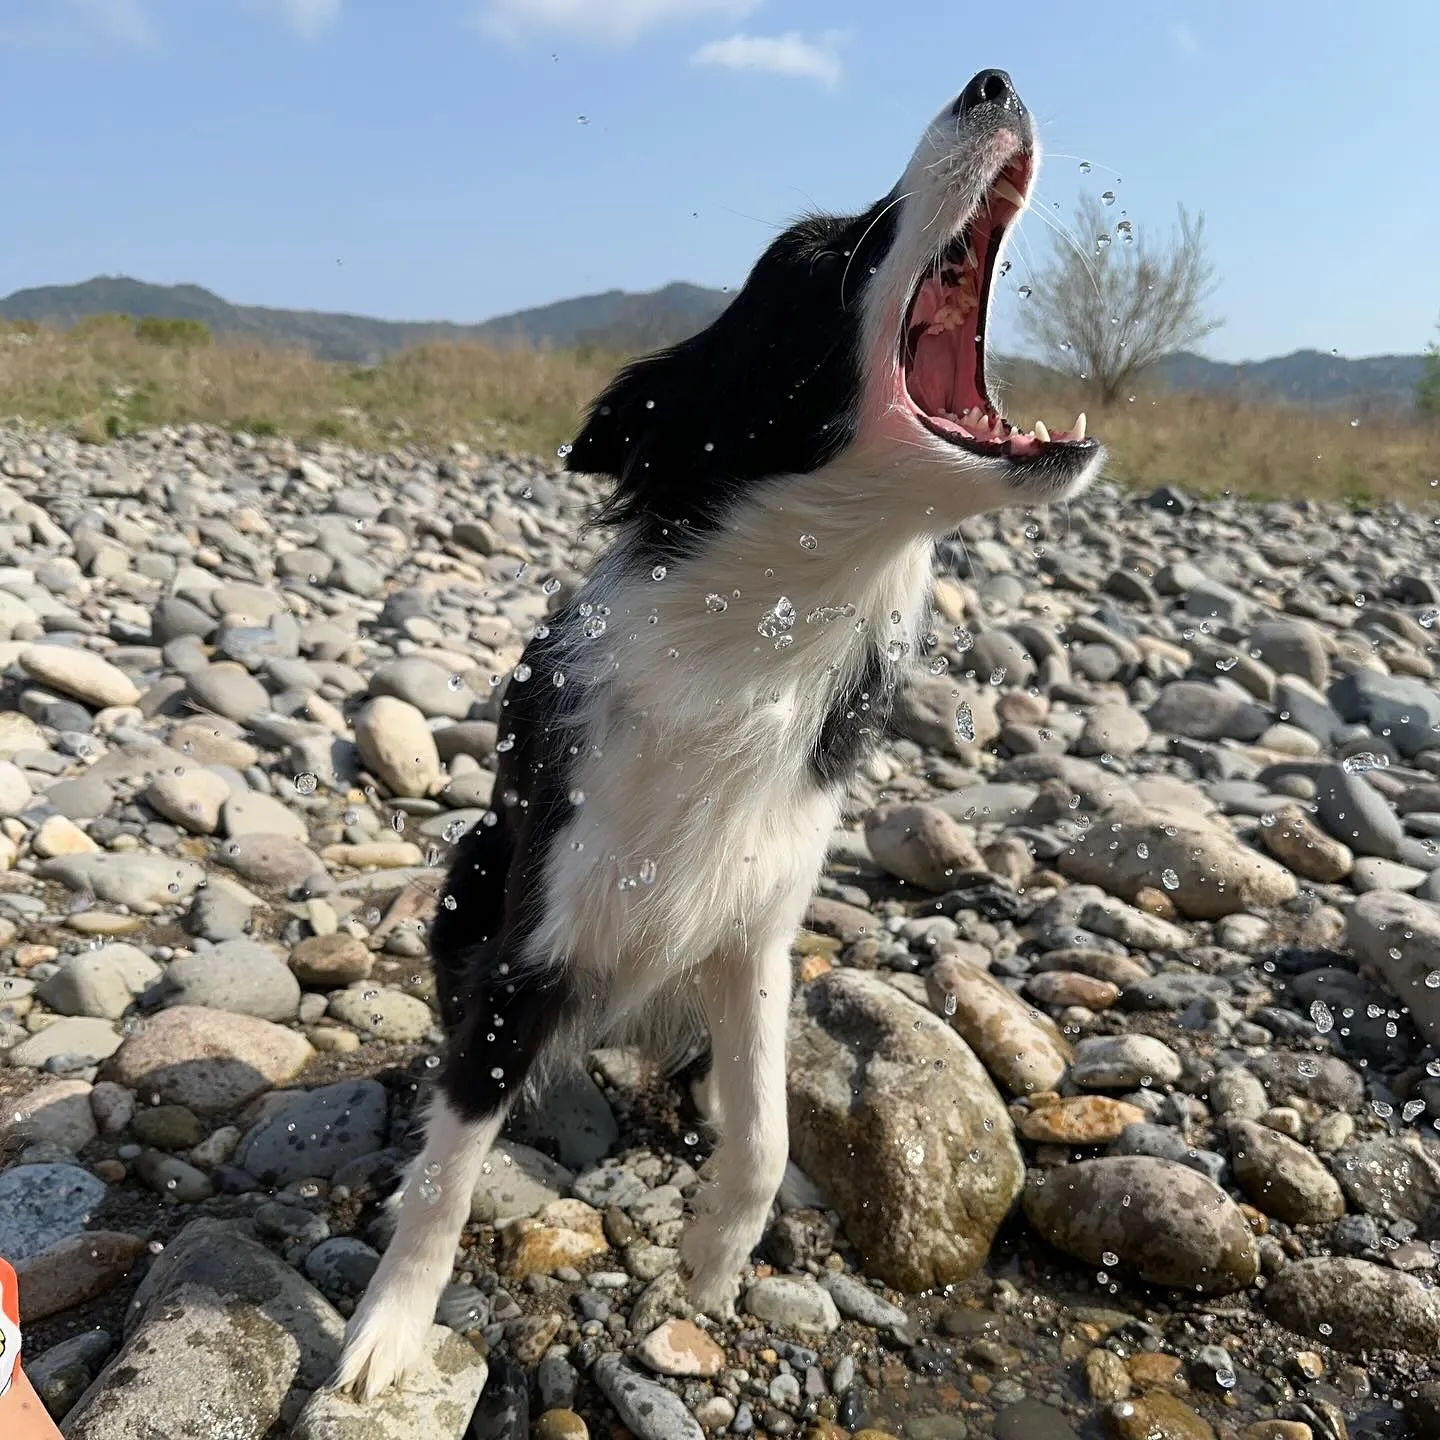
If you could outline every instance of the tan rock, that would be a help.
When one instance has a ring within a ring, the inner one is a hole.
[[[1147,1115],[1138,1106],[1108,1097],[1084,1095],[1071,1097],[1029,1111],[1018,1125],[1022,1135],[1033,1142],[1078,1145],[1099,1145],[1115,1140],[1128,1125],[1143,1122]]]
[[[425,796],[439,783],[442,771],[435,739],[420,710],[407,702],[391,696],[378,696],[361,710],[355,721],[356,742],[363,762],[394,795],[416,797]]]
[[[1295,873],[1318,883],[1336,883],[1350,874],[1354,867],[1354,853],[1340,841],[1330,836],[1310,819],[1298,805],[1282,807],[1271,817],[1263,817],[1259,830],[1259,837],[1266,850]]]
[[[32,1323],[88,1302],[104,1294],[126,1279],[145,1249],[145,1241],[129,1234],[105,1231],[87,1231],[68,1238],[16,1265],[22,1315]]]
[[[937,961],[926,982],[932,1008],[944,1017],[978,1056],[995,1079],[1013,1094],[1023,1095],[1056,1087],[1071,1056],[1070,1048],[1052,1022],[980,968],[952,955]]]
[[[548,1225],[537,1219],[521,1219],[506,1227],[501,1236],[502,1259],[506,1275],[518,1282],[533,1274],[548,1275],[561,1266],[578,1266],[610,1249],[602,1233],[574,1230],[557,1225]]]
[[[174,1006],[149,1017],[123,1043],[107,1063],[103,1077],[138,1090],[146,1101],[182,1104],[201,1114],[232,1110],[266,1090],[295,1078],[314,1052],[306,1038],[278,1024],[248,1016],[193,1006]]]
[[[36,644],[19,653],[19,663],[28,674],[53,690],[95,707],[135,705],[142,693],[132,679],[122,670],[96,653],[75,646],[54,644]]]
[[[1040,1003],[1061,1006],[1079,1005],[1094,1010],[1110,1009],[1120,997],[1120,987],[1112,982],[1078,972],[1056,970],[1039,972],[1029,977],[1026,986],[1027,992]]]
[[[32,849],[37,856],[46,859],[99,852],[100,848],[92,839],[71,820],[59,813],[48,817],[37,830],[32,840]]]
[[[685,1319],[669,1319],[651,1332],[636,1349],[636,1355],[649,1369],[666,1376],[709,1377],[716,1375],[725,1367],[725,1351],[701,1329]]]
[[[894,876],[927,891],[938,893],[953,888],[957,871],[984,869],[982,857],[960,824],[938,808],[924,804],[896,803],[878,806],[866,816],[865,827],[867,845],[876,862]]]
[[[290,968],[302,985],[324,989],[341,987],[369,977],[375,959],[363,941],[354,936],[336,933],[309,937],[299,942],[289,956]]]
[[[1271,909],[1295,898],[1299,887],[1289,870],[1247,846],[1212,822],[1182,811],[1150,812],[1132,810],[1104,817],[1058,857],[1056,865],[1071,880],[1097,885],[1141,907],[1141,891],[1154,891],[1190,919],[1217,919],[1238,911]]]
[[[1123,1400],[1111,1405],[1103,1414],[1105,1434],[1113,1440],[1216,1440],[1213,1428],[1189,1406],[1174,1396],[1161,1392],[1157,1392],[1132,1400]]]
[[[866,1272],[902,1290],[920,1290],[965,1279],[984,1263],[997,1230],[1023,1182],[1023,1164],[1003,1102],[974,1053],[945,1022],[877,976],[839,968],[798,991],[790,1016],[788,1067],[788,1122],[792,1157],[840,1215],[847,1235],[865,1261]]]
[[[1092,1398],[1101,1402],[1112,1402],[1126,1398],[1132,1393],[1132,1383],[1124,1361],[1114,1352],[1098,1346],[1085,1355],[1084,1370],[1087,1387]]]
[[[1135,1386],[1145,1393],[1159,1390],[1178,1395],[1188,1392],[1189,1386],[1183,1371],[1183,1362],[1179,1357],[1164,1353],[1143,1351],[1130,1356],[1126,1362],[1127,1370]]]
[[[327,846],[319,854],[327,864],[341,865],[356,869],[376,868],[383,869],[396,869],[424,865],[424,852],[411,841],[374,841],[356,844],[339,843]]]

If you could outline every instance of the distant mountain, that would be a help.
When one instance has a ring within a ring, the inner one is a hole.
[[[1259,389],[1293,402],[1324,406],[1367,403],[1410,406],[1425,363],[1423,355],[1385,355],[1352,359],[1304,349],[1282,357],[1233,365],[1182,352],[1165,358],[1157,367],[1156,377],[1173,389],[1212,391]]]
[[[629,351],[670,344],[701,329],[720,312],[728,298],[721,292],[678,282],[646,295],[615,291],[566,300],[471,325],[442,322],[393,322],[354,315],[236,305],[198,285],[161,286],[125,277],[99,277],[77,284],[19,290],[0,301],[0,318],[69,328],[81,319],[100,314],[199,320],[218,336],[248,339],[281,346],[301,346],[323,359],[366,364],[410,345],[436,340],[592,346]]]
[[[303,347],[323,359],[370,364],[403,347],[437,340],[582,346],[631,353],[673,343],[706,326],[729,302],[725,292],[680,282],[643,294],[616,290],[568,299],[467,325],[444,322],[393,322],[354,315],[236,305],[198,285],[159,286],[125,277],[99,277],[79,284],[19,290],[0,301],[0,318],[32,321],[65,328],[88,316],[109,313],[202,320],[218,336],[247,338],[274,345]],[[1183,352],[1169,357],[1158,364],[1153,376],[1171,389],[1263,392],[1294,402],[1322,406],[1410,406],[1425,361],[1422,356],[1392,355],[1350,359],[1305,349],[1283,357],[1234,365]],[[1005,366],[1015,378],[1041,367],[1014,359]]]

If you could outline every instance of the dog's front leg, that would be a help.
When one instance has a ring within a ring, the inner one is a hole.
[[[713,1085],[725,1129],[712,1163],[714,1182],[699,1198],[696,1217],[682,1243],[682,1259],[693,1303],[702,1312],[728,1314],[738,1293],[742,1268],[765,1230],[773,1200],[783,1178],[788,1155],[785,1050],[791,980],[788,931],[755,950],[740,953],[719,951],[703,964],[700,981],[712,1042]]]

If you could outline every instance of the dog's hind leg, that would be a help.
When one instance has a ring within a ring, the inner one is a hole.
[[[499,963],[477,982],[467,999],[467,1010],[452,1038],[426,1125],[425,1144],[397,1194],[399,1216],[394,1235],[349,1326],[333,1385],[368,1400],[409,1374],[422,1356],[440,1294],[449,1279],[456,1245],[470,1214],[472,1192],[508,1110],[541,1052],[556,1038],[571,1012],[571,991],[564,969],[557,967],[538,974],[510,973]]]
[[[724,1132],[712,1164],[716,1180],[701,1196],[697,1215],[683,1241],[681,1253],[693,1304],[704,1312],[726,1314],[738,1293],[740,1271],[763,1234],[774,1198],[784,1176],[788,1153],[785,1052],[791,977],[789,950],[792,932],[786,929],[752,951],[719,951],[702,964],[700,979],[711,1035],[713,1062],[707,1084],[713,1087]]]

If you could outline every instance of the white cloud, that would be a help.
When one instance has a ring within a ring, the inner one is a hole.
[[[557,34],[581,41],[619,45],[629,44],[648,31],[669,24],[709,17],[739,19],[755,10],[762,0],[486,0],[477,17],[478,27],[507,41],[518,42],[530,34]]]
[[[754,36],[738,34],[703,45],[692,57],[692,63],[741,70],[760,71],[787,77],[813,79],[831,88],[838,85],[843,73],[842,63],[836,51],[840,37],[832,33],[822,37],[818,44],[804,39],[799,32],[792,31],[776,36]]]
[[[341,13],[343,0],[259,0],[264,8],[278,15],[284,24],[302,38],[311,39],[339,19]]]

